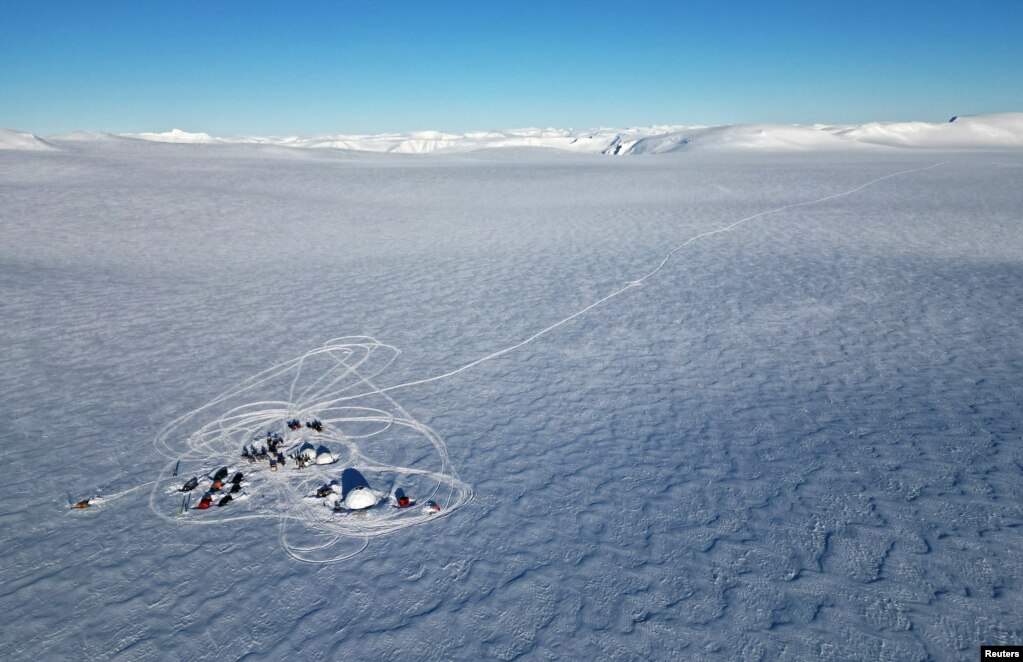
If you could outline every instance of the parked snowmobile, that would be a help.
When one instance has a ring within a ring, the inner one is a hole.
[[[396,507],[401,508],[406,508],[416,504],[405,492],[402,488],[398,488],[395,492],[395,499]]]

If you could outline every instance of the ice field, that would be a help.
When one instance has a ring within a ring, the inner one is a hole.
[[[278,144],[175,144],[88,134],[39,141],[10,133],[0,154],[0,410],[4,423],[0,524],[0,660],[285,659],[976,660],[981,643],[1023,643],[1023,150],[858,144],[852,149],[766,140],[766,148],[648,150],[620,156],[520,148],[417,155],[294,148]],[[311,494],[353,465],[387,498],[399,486],[418,500],[412,508],[337,513]],[[301,469],[247,463],[238,450],[271,429],[292,445],[326,443],[338,462]],[[246,473],[243,493],[226,507],[180,514],[182,482],[223,467]],[[323,420],[324,432],[283,427],[293,417]],[[68,506],[98,496],[87,510]]]

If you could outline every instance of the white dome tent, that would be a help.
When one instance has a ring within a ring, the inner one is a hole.
[[[319,465],[332,464],[337,460],[336,459],[329,449],[324,445],[320,445],[315,454],[315,463]]]
[[[353,468],[346,468],[342,474],[341,479],[342,494],[340,503],[349,510],[361,510],[372,507],[378,503],[379,497],[374,493],[365,477],[357,470]]]

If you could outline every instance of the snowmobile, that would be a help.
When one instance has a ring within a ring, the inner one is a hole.
[[[218,470],[212,477],[212,481],[221,481],[227,477],[228,471],[226,466]]]
[[[398,488],[395,492],[395,503],[397,508],[406,508],[416,504],[414,500],[413,500],[406,494],[402,488]]]
[[[324,498],[334,493],[333,487],[329,485],[325,485],[317,489],[316,496],[318,498]]]

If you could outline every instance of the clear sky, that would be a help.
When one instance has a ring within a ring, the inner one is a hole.
[[[227,0],[0,0],[0,126],[48,135],[80,129],[119,132],[162,131],[173,127],[222,135],[498,129],[532,126],[569,128],[753,122],[848,123],[876,120],[944,120],[953,115],[1023,110],[1023,0],[774,0],[654,1],[346,0],[236,1]]]

